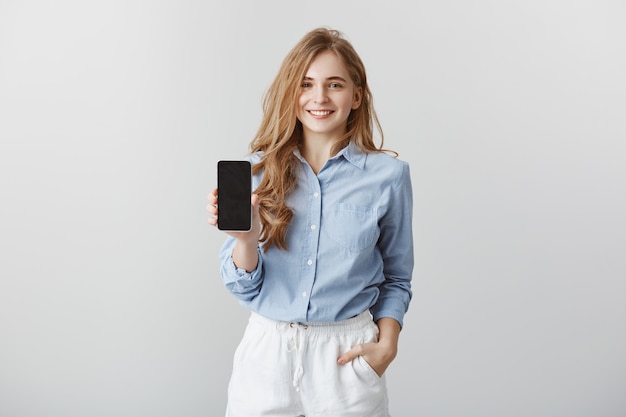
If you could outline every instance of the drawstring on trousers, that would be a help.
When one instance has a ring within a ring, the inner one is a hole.
[[[288,340],[287,349],[288,352],[295,352],[296,356],[296,366],[294,372],[292,383],[296,391],[300,391],[300,384],[304,373],[303,364],[304,346],[305,334],[309,327],[306,325],[294,322],[290,322],[289,325],[291,332],[290,336]]]

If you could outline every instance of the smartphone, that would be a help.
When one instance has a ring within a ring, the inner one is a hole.
[[[252,208],[251,203],[252,181],[251,162],[243,160],[220,160],[217,164],[218,202],[217,200],[218,208],[217,225],[218,229],[226,231],[249,231],[251,227]]]

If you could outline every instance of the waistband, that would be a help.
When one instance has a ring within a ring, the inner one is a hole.
[[[358,315],[351,318],[334,322],[300,322],[278,321],[263,316],[255,312],[252,312],[249,321],[257,323],[267,328],[272,328],[278,331],[291,329],[296,327],[306,329],[308,334],[341,335],[346,335],[351,333],[360,334],[361,332],[374,324],[372,316],[368,309]]]

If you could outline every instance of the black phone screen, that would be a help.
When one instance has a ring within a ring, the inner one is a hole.
[[[236,231],[247,231],[251,229],[251,191],[252,186],[251,171],[251,165],[249,161],[239,160],[220,160],[218,164],[217,180],[218,184],[218,220],[217,225],[219,230]]]

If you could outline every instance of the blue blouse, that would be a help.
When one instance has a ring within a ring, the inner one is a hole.
[[[287,204],[296,211],[287,233],[287,251],[272,247],[265,253],[259,244],[259,262],[256,269],[250,273],[235,267],[231,255],[236,240],[228,236],[220,251],[221,276],[225,286],[247,308],[273,320],[304,322],[332,322],[352,317],[369,309],[375,320],[385,317],[393,318],[403,325],[403,319],[412,296],[411,281],[414,262],[412,228],[412,189],[408,164],[385,153],[363,153],[355,143],[351,143],[336,155],[329,159],[317,175],[296,149],[296,155],[300,161],[297,184],[287,199]],[[262,172],[253,177],[253,190],[259,185]],[[259,161],[260,153],[248,157],[253,164]]]

